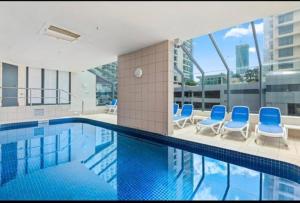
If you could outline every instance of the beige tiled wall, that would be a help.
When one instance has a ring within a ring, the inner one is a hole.
[[[173,84],[173,69],[171,68],[173,55],[172,48],[173,47],[170,41],[163,41],[163,42],[138,50],[134,52],[122,55],[118,57],[118,112],[118,124],[125,126],[153,132],[168,135],[173,133],[172,116]],[[143,72],[142,78],[138,78],[133,75],[136,68],[141,68]]]

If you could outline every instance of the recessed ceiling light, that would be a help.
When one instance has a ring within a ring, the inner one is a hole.
[[[52,25],[46,25],[45,29],[44,30],[45,32],[43,33],[49,36],[54,37],[58,39],[66,40],[71,42],[79,38],[80,36],[80,35],[66,29],[62,28]]]

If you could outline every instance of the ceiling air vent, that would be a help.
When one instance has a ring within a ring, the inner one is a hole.
[[[45,27],[45,33],[46,35],[54,37],[58,39],[66,40],[71,42],[79,38],[80,36],[80,35],[65,29],[57,27],[57,26],[50,25]]]

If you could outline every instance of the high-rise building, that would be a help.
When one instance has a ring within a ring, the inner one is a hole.
[[[264,19],[264,64],[271,64],[268,66],[264,66],[270,70],[278,71],[285,70],[291,70],[300,69],[299,63],[300,59],[300,10],[296,10],[291,12],[285,13],[278,15],[271,16]]]
[[[236,73],[239,74],[244,74],[247,70],[249,66],[249,44],[243,44],[239,45],[236,45]]]
[[[300,198],[300,190],[294,182],[279,177],[267,175],[268,174],[263,174],[263,200],[296,200]]]
[[[284,13],[268,17],[264,19],[264,60],[263,73],[265,80],[266,90],[265,94],[267,106],[275,106],[280,108],[282,114],[291,115],[300,115],[300,105],[299,101],[300,95],[300,90],[298,85],[300,77],[300,24],[299,26],[300,18],[300,9],[286,13]]]
[[[183,51],[182,49],[175,48],[174,51],[174,65],[177,65],[178,69],[182,71],[184,75],[185,80],[192,80],[194,79],[193,70],[193,64],[191,60],[189,58]],[[183,42],[187,50],[192,54],[193,50],[193,43],[192,39],[191,39]],[[174,81],[177,82],[181,82],[181,77],[179,73],[175,71],[174,72]]]

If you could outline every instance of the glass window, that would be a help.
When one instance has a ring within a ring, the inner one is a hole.
[[[280,60],[278,66],[279,69],[289,69],[294,67],[294,63],[292,61],[284,60]]]
[[[278,27],[278,34],[281,35],[289,33],[292,33],[293,31],[293,24],[288,24],[290,25],[286,25]]]
[[[58,76],[58,89],[60,89],[59,96],[59,103],[61,104],[65,104],[70,102],[69,100],[70,82],[70,73],[68,72],[63,71],[59,71]]]
[[[216,32],[213,36],[221,36],[218,38],[216,37],[216,42],[220,49],[230,69],[230,82],[229,105],[230,103],[229,112],[233,106],[240,105],[244,105],[249,106],[251,112],[256,113],[259,111],[259,67],[255,42],[253,36],[252,27],[250,23],[245,23],[240,25],[239,25]],[[264,23],[263,19],[254,20],[254,24],[259,47],[260,51],[260,55],[262,55],[261,49],[262,50],[264,39]],[[225,91],[226,94],[220,94],[220,103],[224,105],[223,101],[227,101],[227,89],[226,82],[227,78],[225,74],[222,78],[222,88],[221,92]],[[256,88],[256,92],[252,90]]]
[[[56,104],[56,100],[57,78],[57,72],[54,70],[45,70],[44,73],[44,89],[45,87],[44,94],[44,104]]]
[[[226,69],[219,56],[209,36],[207,35],[197,37],[193,40],[194,44],[193,55],[196,60],[205,73],[204,84],[205,91],[204,102],[205,103],[209,102],[209,98],[216,98],[219,103],[222,100],[222,104],[226,105],[226,100],[224,103],[224,100],[220,99],[220,91],[224,88],[222,83],[223,77],[227,78]],[[202,74],[196,67],[194,71],[195,72],[194,77],[197,84],[197,91],[194,92],[194,101],[199,102],[199,108],[202,107],[202,98],[202,82]],[[218,35],[213,34],[213,38],[216,40],[222,38],[222,35]],[[203,107],[209,110],[211,105],[207,105]]]
[[[109,104],[111,101],[113,97],[117,98],[118,87],[117,82],[118,81],[117,74],[117,70],[118,66],[117,62],[111,62],[113,63],[106,64],[99,67],[93,68],[94,71],[97,76],[96,79],[96,104],[98,105],[102,105]],[[115,84],[113,86],[112,84],[107,82],[107,80]],[[111,88],[115,87],[114,88],[114,89]]]
[[[202,90],[202,74],[193,63],[190,67],[187,66],[192,63],[186,58],[179,56],[177,58],[179,68],[184,71],[185,78],[189,77],[189,73],[193,73],[192,77],[196,84],[192,102],[200,108],[202,103],[202,92],[205,91],[204,108],[208,110],[214,105],[219,104],[226,105],[228,101],[227,95],[229,94],[229,110],[236,105],[248,105],[252,113],[258,113],[260,106],[274,106],[280,108],[283,115],[292,114],[296,114],[298,96],[294,93],[297,91],[300,74],[300,69],[296,61],[286,57],[300,58],[292,46],[285,48],[280,46],[292,45],[296,40],[290,33],[294,32],[294,25],[290,23],[283,24],[293,20],[293,12],[282,15],[277,14],[263,19],[258,19],[254,21],[258,46],[257,48],[253,36],[251,23],[247,22],[243,24],[221,30],[213,33],[212,35],[230,70],[229,79],[231,92],[227,92],[227,71],[210,39],[209,35],[205,35],[193,38],[191,52],[193,56],[205,73],[204,84],[204,90]],[[260,77],[260,68],[258,58],[258,50],[262,64],[262,76]],[[260,79],[262,77],[262,89],[260,90]],[[177,91],[181,91],[181,87],[177,86]],[[283,23],[278,26],[273,26],[278,24],[278,22]],[[184,95],[190,97],[189,92]],[[263,93],[260,99],[260,91]],[[276,37],[276,33],[281,36]]]
[[[181,92],[174,92],[174,97],[181,97],[182,96]]]
[[[33,104],[41,104],[42,102],[42,98],[41,100],[42,94],[42,90],[41,92],[42,84],[42,69],[36,68],[30,68],[32,67],[28,68],[28,73],[27,77],[28,81],[28,88],[32,88],[31,91],[28,92],[28,104],[32,103]]]
[[[192,92],[190,91],[185,91],[184,94],[185,97],[192,97]]]
[[[220,98],[220,91],[216,90],[218,91],[205,91],[205,98]]]
[[[293,194],[294,192],[294,188],[288,185],[281,183],[279,185],[279,191],[281,192],[290,193],[288,194]]]
[[[290,48],[283,48],[278,50],[278,57],[284,57],[293,56],[293,47],[288,47]]]
[[[197,91],[193,92],[195,98],[202,98],[202,92],[200,91]]]
[[[279,194],[278,197],[279,200],[293,200],[293,198],[285,195],[283,194]]]
[[[288,13],[281,15],[278,16],[278,24],[280,24],[286,22],[294,20],[293,19],[293,12],[289,12],[291,13]]]
[[[285,37],[279,38],[278,41],[279,46],[283,46],[293,44],[293,38],[294,40],[293,36],[287,36]]]
[[[288,106],[288,115],[300,116],[300,104],[298,104],[300,103],[296,104],[292,103],[294,104],[289,103]]]

